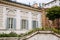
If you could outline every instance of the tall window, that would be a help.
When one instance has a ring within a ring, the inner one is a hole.
[[[23,18],[21,25],[21,29],[28,29],[28,20],[24,20]]]
[[[60,3],[59,4],[60,6]]]
[[[33,28],[37,28],[38,26],[38,21],[32,21],[32,26]]]
[[[7,29],[15,29],[16,25],[16,19],[14,18],[7,18]]]

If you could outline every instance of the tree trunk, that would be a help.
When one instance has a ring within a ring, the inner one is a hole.
[[[59,19],[59,30],[60,28],[60,17]]]
[[[52,26],[52,21],[50,19],[48,22],[49,27],[51,28]]]
[[[52,29],[54,26],[54,19],[52,22]]]
[[[51,32],[53,27],[54,29],[54,20],[49,20],[49,25],[51,29]]]
[[[60,18],[57,18],[57,29],[60,29],[60,24],[59,26],[60,22],[59,20]]]

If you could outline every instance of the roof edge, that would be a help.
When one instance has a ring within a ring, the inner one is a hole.
[[[6,1],[0,0],[0,3],[8,5],[15,6],[21,8],[27,9],[35,11],[41,12],[41,9],[33,8],[34,7],[29,7],[24,5],[20,5],[15,3],[8,2]]]

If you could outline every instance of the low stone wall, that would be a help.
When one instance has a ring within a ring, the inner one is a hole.
[[[50,34],[38,34],[30,38],[27,38],[27,40],[58,40],[59,39],[60,40],[59,38],[54,35]]]
[[[17,37],[1,37],[0,40],[21,40]]]
[[[20,40],[60,40],[60,35],[57,34],[51,31],[38,31],[30,35],[24,37]]]

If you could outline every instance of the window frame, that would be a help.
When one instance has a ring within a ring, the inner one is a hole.
[[[6,22],[7,26],[7,29],[17,29],[15,27],[17,26],[15,24],[17,23],[13,20],[16,20],[16,18],[12,18],[8,17],[7,20],[7,24]]]
[[[24,19],[22,19],[21,22],[21,30],[28,30],[28,20]]]

